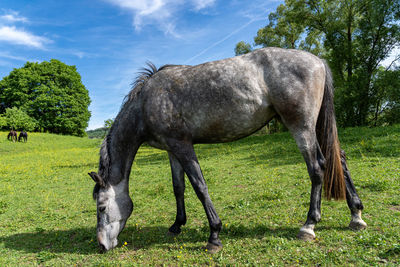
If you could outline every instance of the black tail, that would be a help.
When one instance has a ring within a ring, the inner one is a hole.
[[[325,197],[328,199],[334,198],[336,200],[345,199],[346,194],[346,190],[340,154],[340,145],[337,131],[333,99],[334,90],[332,76],[331,72],[326,62],[324,62],[326,73],[324,93],[322,104],[317,122],[316,129],[318,141],[325,159],[324,182],[324,189]]]

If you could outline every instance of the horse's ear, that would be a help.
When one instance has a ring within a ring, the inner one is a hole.
[[[99,186],[104,187],[105,187],[105,182],[101,176],[100,176],[95,172],[91,172],[87,174],[94,180],[95,184],[96,182]]]

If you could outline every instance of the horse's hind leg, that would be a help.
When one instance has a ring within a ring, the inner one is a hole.
[[[306,129],[299,131],[292,131],[293,135],[306,163],[308,172],[312,183],[310,202],[310,206],[305,224],[301,228],[297,238],[304,240],[312,240],[315,238],[314,227],[320,221],[321,215],[321,196],[323,180],[323,172],[325,160],[318,144],[314,130]]]
[[[215,209],[208,193],[208,189],[202,173],[192,144],[186,141],[182,141],[173,139],[175,140],[169,140],[168,144],[170,148],[171,153],[175,156],[180,163],[188,177],[190,182],[194,189],[205,210],[209,222],[210,230],[210,235],[206,249],[211,253],[216,253],[222,248],[222,244],[219,238],[219,233],[222,227],[222,223]]]
[[[168,153],[171,167],[172,178],[173,184],[174,193],[176,200],[176,204],[177,210],[176,219],[173,225],[169,229],[169,235],[178,235],[181,231],[181,226],[186,224],[186,216],[184,198],[185,185],[184,176],[184,170],[179,162],[172,153]]]
[[[366,228],[367,224],[362,220],[361,216],[361,212],[363,209],[363,205],[356,191],[355,187],[351,178],[350,173],[347,167],[345,154],[343,150],[341,150],[341,161],[344,173],[345,180],[346,186],[346,198],[348,206],[351,212],[351,221],[349,227],[354,230],[361,230]]]

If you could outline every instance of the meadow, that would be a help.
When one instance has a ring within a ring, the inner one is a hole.
[[[175,202],[167,153],[147,146],[141,146],[134,162],[130,179],[130,194],[134,203],[134,210],[119,238],[119,244],[116,249],[100,255],[96,239],[96,205],[91,196],[94,183],[86,173],[97,170],[101,140],[48,134],[30,133],[28,143],[13,143],[6,140],[7,132],[0,132],[0,266],[15,266],[28,265],[49,266],[72,265],[80,266],[185,265],[249,265],[292,266],[304,265],[321,266],[363,266],[378,265],[399,266],[400,260],[400,125],[390,127],[372,128],[351,128],[339,131],[342,147],[347,153],[349,167],[356,187],[365,207],[363,218],[369,226],[365,231],[355,232],[348,229],[350,214],[345,201],[338,202],[322,200],[322,219],[316,228],[317,239],[312,242],[299,241],[296,237],[299,229],[306,219],[311,185],[304,162],[291,136],[287,133],[267,135],[256,135],[231,143],[211,145],[196,145],[197,154],[208,185],[211,198],[223,223],[223,228],[220,235],[224,248],[218,254],[210,255],[204,249],[209,233],[208,223],[203,208],[186,178],[186,202],[188,221],[178,237],[170,237],[165,234],[175,218]]]

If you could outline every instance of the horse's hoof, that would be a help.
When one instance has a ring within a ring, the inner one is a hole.
[[[357,231],[365,229],[367,226],[367,225],[362,219],[358,219],[356,220],[352,220],[349,225],[349,228],[355,231]]]
[[[181,233],[179,232],[180,233],[172,232],[170,230],[165,234],[170,237],[175,237],[179,235]]]
[[[175,225],[174,223],[169,229],[167,233],[168,236],[174,237],[180,234],[181,233],[181,229],[180,227]]]
[[[314,231],[310,228],[304,227],[302,227],[297,235],[298,239],[305,241],[313,241],[315,239],[315,235]]]
[[[215,254],[219,252],[222,248],[224,246],[220,245],[216,245],[208,242],[205,248],[208,253],[211,254]]]

